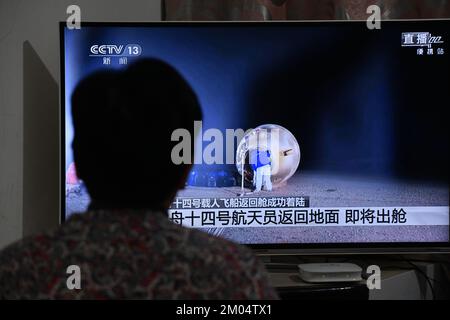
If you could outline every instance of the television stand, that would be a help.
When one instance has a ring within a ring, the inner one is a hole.
[[[450,265],[444,261],[414,262],[412,266],[409,262],[382,256],[344,258],[304,257],[273,257],[269,259],[264,259],[268,271],[271,284],[277,289],[281,299],[324,299],[341,300],[345,299],[360,300],[419,300],[448,299],[450,294],[449,279],[447,275]],[[378,264],[381,270],[381,288],[369,290],[365,280],[347,283],[338,282],[316,283],[308,283],[302,280],[297,267],[298,263],[334,261],[345,261],[357,263],[364,270],[369,265]]]

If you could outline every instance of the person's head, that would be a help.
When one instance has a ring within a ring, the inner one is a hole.
[[[109,207],[140,208],[160,207],[168,205],[178,190],[184,186],[191,165],[186,164],[176,165],[171,161],[171,152],[175,142],[171,141],[172,132],[179,128],[187,129],[194,140],[194,121],[202,120],[202,112],[196,95],[191,87],[186,81],[174,68],[162,61],[153,59],[143,59],[131,65],[122,71],[103,71],[92,74],[78,84],[72,96],[72,111],[74,131],[73,148],[74,159],[78,177],[84,182],[93,201]]]

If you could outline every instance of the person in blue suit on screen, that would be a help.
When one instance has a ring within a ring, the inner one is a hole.
[[[250,163],[252,168],[254,172],[254,176],[253,181],[255,188],[254,192],[260,192],[263,188],[268,191],[272,191],[271,174],[271,155],[269,150],[257,150],[250,152]]]

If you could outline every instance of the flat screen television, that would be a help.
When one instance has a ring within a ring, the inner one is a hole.
[[[61,43],[61,151],[62,196],[61,222],[73,214],[87,210],[89,197],[82,181],[77,178],[71,148],[73,133],[71,115],[71,95],[79,80],[96,70],[124,68],[142,57],[158,58],[174,66],[192,86],[198,95],[204,114],[203,122],[193,124],[199,134],[196,141],[194,165],[184,189],[179,191],[168,213],[168,219],[190,228],[196,228],[254,248],[259,254],[363,252],[440,252],[449,250],[449,131],[447,111],[450,105],[450,20],[445,20],[383,21],[380,30],[369,30],[364,22],[308,22],[140,23],[83,23],[80,30],[69,30],[64,23],[60,23]],[[256,153],[270,159],[258,167],[253,160]],[[254,137],[267,141],[256,144],[251,142]],[[274,148],[271,140],[278,141]]]

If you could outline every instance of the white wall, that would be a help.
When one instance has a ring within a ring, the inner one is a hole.
[[[78,4],[81,8],[82,21],[151,21],[160,20],[160,0],[8,0],[0,0],[0,248],[22,237],[23,189],[23,54],[23,43],[28,40],[55,81],[59,84],[59,37],[58,22],[67,19],[66,9],[69,4]],[[58,199],[59,194],[55,194],[53,198]]]

